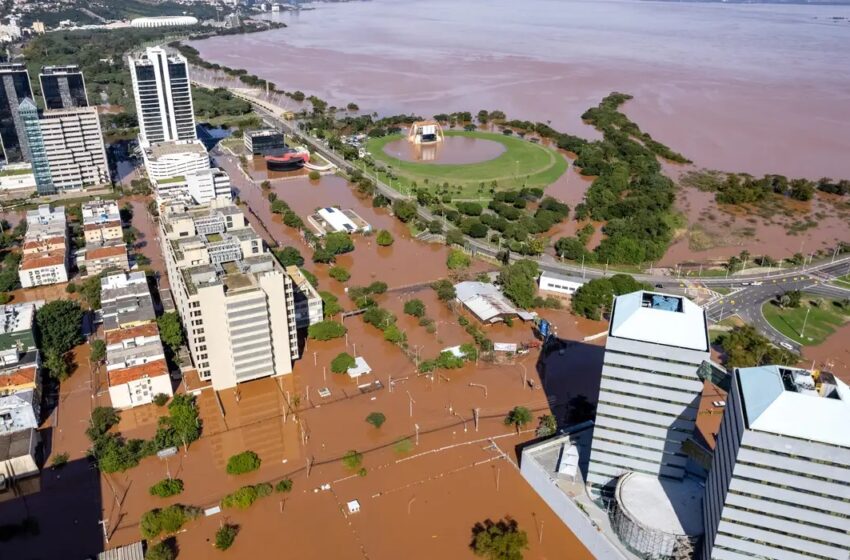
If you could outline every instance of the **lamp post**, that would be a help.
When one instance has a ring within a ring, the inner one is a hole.
[[[807,310],[804,320],[804,321],[800,334],[800,339],[804,339],[805,328],[806,328],[808,317],[812,307],[808,307]]]

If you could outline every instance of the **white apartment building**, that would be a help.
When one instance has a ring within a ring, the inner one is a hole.
[[[164,349],[160,340],[158,328],[155,321],[130,327],[106,331],[107,375],[111,405],[116,408],[128,408],[151,403],[157,394],[173,395],[172,385],[165,356]]]
[[[186,188],[186,174],[198,171],[203,171],[210,168],[209,154],[203,144],[198,140],[184,141],[166,142],[144,146],[142,150],[143,159],[149,178],[154,184],[158,196],[163,192],[173,188]]]
[[[285,270],[291,279],[293,283],[295,303],[294,305],[296,320],[296,325],[298,329],[306,329],[311,325],[323,321],[323,301],[319,293],[301,272],[296,265],[286,266]]]
[[[254,379],[291,373],[293,359],[299,357],[292,281],[264,245],[240,210],[226,199],[215,199],[204,205],[188,205],[177,201],[164,204],[160,216],[162,247],[174,299],[185,329],[192,359],[201,379],[210,381],[216,390],[233,387],[238,383]]]
[[[86,187],[107,184],[111,181],[98,114],[95,106],[44,111],[40,120],[45,153],[49,164],[51,177],[55,188],[61,190],[81,189]]]
[[[186,182],[188,193],[197,204],[204,204],[215,198],[221,197],[229,200],[232,198],[230,178],[226,172],[219,168],[211,168],[186,174]]]
[[[26,216],[28,229],[24,239],[23,254],[19,269],[19,277],[22,287],[26,288],[68,281],[68,233],[64,205],[51,209],[49,205],[41,205],[35,210],[28,211]]]
[[[84,235],[86,244],[101,244],[110,241],[123,239],[122,226],[118,204],[113,200],[102,200],[96,199],[85,203],[81,207]]]
[[[737,369],[734,373],[703,502],[705,532],[703,559],[730,560],[765,558],[780,560],[847,560],[850,549],[850,387],[829,373],[772,365]]]
[[[140,270],[136,272],[112,274],[101,278],[101,312],[103,320],[103,327],[105,331],[132,327],[149,323],[156,320],[156,316],[146,274]]]
[[[187,60],[179,55],[169,55],[162,47],[149,47],[141,56],[129,58],[134,94],[139,120],[141,145],[148,145],[163,142],[197,140]]]
[[[605,353],[590,460],[586,482],[592,495],[596,497],[616,483],[617,478],[631,471],[656,476],[682,479],[685,473],[686,456],[681,452],[681,444],[693,434],[703,384],[697,372],[701,363],[710,357],[708,333],[704,310],[686,298],[644,291],[639,291],[617,297],[613,307]]]
[[[125,243],[121,240],[114,240],[101,243],[87,244],[85,248],[77,251],[77,265],[82,271],[82,267],[85,267],[85,276],[98,275],[108,270],[117,271],[125,271],[130,268],[128,251]]]

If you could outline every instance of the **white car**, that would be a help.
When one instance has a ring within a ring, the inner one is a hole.
[[[788,350],[794,351],[794,347],[789,343],[785,341],[781,341],[779,345]]]

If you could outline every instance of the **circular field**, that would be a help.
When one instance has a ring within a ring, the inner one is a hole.
[[[495,182],[498,189],[529,187],[545,187],[557,180],[568,168],[567,160],[555,150],[516,137],[486,132],[446,131],[446,138],[460,137],[498,143],[503,149],[501,154],[485,161],[455,164],[420,161],[406,161],[385,151],[386,146],[405,138],[398,134],[368,140],[366,147],[374,160],[388,166],[397,179],[390,183],[405,192],[414,182],[421,186],[426,184],[439,185],[446,183],[462,187],[464,191],[474,191],[482,183],[489,188]]]
[[[383,148],[384,153],[401,160],[408,162],[419,162],[432,164],[467,164],[478,163],[494,159],[506,151],[506,147],[501,143],[472,137],[460,136],[447,136],[442,142],[420,145],[410,142],[405,138],[398,139],[388,143]]]

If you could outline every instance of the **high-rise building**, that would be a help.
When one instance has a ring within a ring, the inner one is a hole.
[[[45,109],[68,109],[88,106],[88,101],[84,78],[78,66],[73,65],[65,66],[51,66],[43,67],[39,77]]]
[[[134,93],[139,121],[142,143],[147,144],[180,140],[197,140],[196,133],[187,60],[179,55],[170,55],[160,47],[150,47],[138,58],[130,58],[130,63]]]
[[[160,213],[160,239],[173,296],[184,326],[192,359],[201,379],[210,381],[216,390],[232,387],[239,383],[259,378],[291,373],[293,360],[299,356],[293,286],[291,280],[237,207],[227,199],[217,198],[204,205],[190,205],[176,201],[163,204]]]
[[[24,64],[16,63],[1,63],[0,68],[0,140],[3,146],[4,156],[7,163],[13,163],[30,160],[29,150],[27,145],[24,124],[20,116],[19,109],[22,101],[33,98],[28,72]]]
[[[767,558],[779,560],[820,559],[847,560],[850,547],[850,387],[829,373],[769,365],[735,370],[703,500],[705,535],[703,549],[703,559],[732,560],[747,558]]]
[[[37,107],[31,99],[26,98],[21,103],[16,114],[23,126],[23,133],[21,137],[28,147],[29,159],[36,185],[36,190],[39,195],[52,194],[57,192],[52,180],[49,161],[46,151]]]
[[[698,367],[710,357],[707,325],[704,310],[686,298],[644,291],[640,291],[616,297],[612,311],[606,347],[587,481],[591,494],[597,496],[612,488],[620,477],[629,472],[681,480],[685,473],[686,456],[681,451],[682,444],[694,431],[703,383],[698,374]]]

